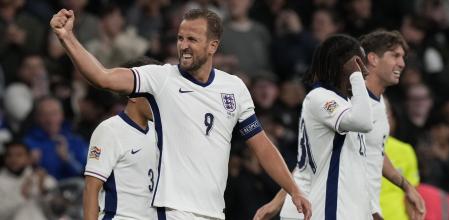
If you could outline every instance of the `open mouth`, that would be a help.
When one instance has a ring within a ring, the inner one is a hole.
[[[398,77],[400,77],[401,73],[401,71],[400,70],[397,70],[393,71],[393,74]]]
[[[183,53],[181,57],[181,59],[186,60],[192,59],[193,58],[192,54],[188,53]]]

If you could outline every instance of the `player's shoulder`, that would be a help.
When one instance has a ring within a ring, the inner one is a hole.
[[[110,132],[111,131],[120,124],[121,124],[121,120],[119,116],[117,115],[116,115],[102,121],[96,128],[95,127],[94,133],[102,132],[106,132],[106,131]]]
[[[153,73],[151,74],[157,73],[155,74],[160,73],[165,75],[169,74],[173,74],[177,72],[178,70],[177,65],[169,64],[160,65],[154,64],[147,64],[149,65],[145,65],[137,67],[133,67],[132,70],[136,71],[139,73]]]
[[[239,88],[244,88],[246,87],[242,79],[237,76],[218,69],[214,69],[215,75],[215,79],[221,84],[226,84],[226,86],[234,87]]]
[[[305,98],[305,102],[308,102],[314,104],[322,104],[322,102],[332,101],[332,100],[336,102],[348,102],[344,98],[333,91],[322,87],[317,87],[312,90],[307,94]]]

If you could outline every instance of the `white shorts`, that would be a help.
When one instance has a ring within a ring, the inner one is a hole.
[[[197,214],[189,212],[183,211],[167,208],[157,208],[157,220],[221,220],[216,218],[215,218]]]

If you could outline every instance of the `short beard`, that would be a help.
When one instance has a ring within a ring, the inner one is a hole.
[[[203,56],[205,57],[198,57],[198,59],[194,60],[192,64],[190,66],[186,67],[183,66],[181,62],[181,57],[179,57],[179,60],[180,66],[183,71],[190,72],[198,70],[201,66],[207,62],[207,56]]]

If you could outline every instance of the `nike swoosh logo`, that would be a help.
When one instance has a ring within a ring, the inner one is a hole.
[[[182,90],[180,87],[179,92],[180,93],[189,93],[194,91],[188,90]]]
[[[143,148],[137,150],[133,150],[132,148],[131,153],[131,154],[135,154],[141,150]]]

